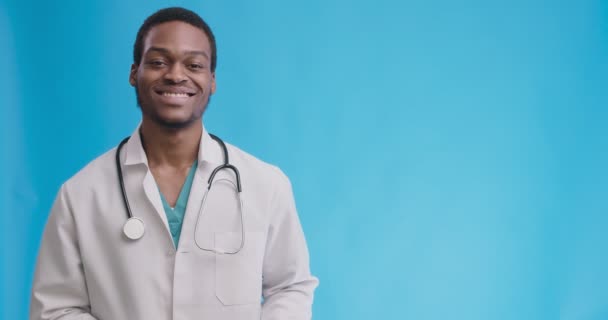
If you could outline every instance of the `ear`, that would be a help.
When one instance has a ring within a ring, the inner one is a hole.
[[[214,94],[216,90],[216,85],[215,72],[212,72],[211,87],[211,94]]]
[[[135,87],[137,83],[137,75],[138,65],[132,63],[129,76],[129,82],[131,85],[131,86]]]

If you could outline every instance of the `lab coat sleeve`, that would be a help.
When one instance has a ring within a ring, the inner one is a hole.
[[[312,316],[313,293],[318,284],[318,280],[310,274],[309,259],[309,254],[296,209],[290,182],[279,169],[279,178],[270,207],[272,208],[263,268],[263,291],[262,320],[309,320]]]
[[[84,275],[83,267],[76,234],[75,222],[65,184],[60,190],[50,213],[43,235],[38,257],[33,283],[30,308],[30,320],[53,320],[57,319],[66,320],[96,320],[94,316],[90,314],[90,305]]]

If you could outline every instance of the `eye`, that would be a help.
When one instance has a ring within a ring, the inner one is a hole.
[[[161,67],[167,64],[164,61],[160,60],[152,60],[148,62],[148,66],[149,65],[153,67]]]
[[[189,64],[189,68],[193,69],[194,70],[200,70],[204,69],[204,65],[196,63],[191,63],[193,64]]]

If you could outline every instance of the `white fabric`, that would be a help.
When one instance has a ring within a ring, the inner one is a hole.
[[[194,243],[194,227],[203,196],[207,190],[207,180],[212,170],[224,162],[221,147],[204,130],[198,157],[199,162],[187,206],[178,248],[174,246],[156,183],[148,167],[139,132],[135,131],[121,152],[125,185],[133,215],[145,221],[145,234],[140,240],[130,240],[123,234],[123,226],[127,219],[115,167],[115,148],[90,163],[61,187],[48,219],[38,257],[32,292],[30,319],[95,319],[102,320],[133,319],[152,320],[157,319],[192,320],[196,319],[227,320],[261,319],[266,320],[310,319],[313,294],[319,280],[310,274],[308,250],[296,210],[289,180],[278,168],[265,163],[227,143],[231,163],[239,169],[242,181],[245,228],[245,246],[237,255],[223,255],[201,250]],[[196,236],[199,245],[223,250],[238,248],[241,238],[240,219],[232,183],[236,180],[230,171],[222,170],[217,177],[200,220]]]

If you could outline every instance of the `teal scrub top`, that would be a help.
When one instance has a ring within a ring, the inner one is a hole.
[[[190,169],[187,177],[182,187],[174,208],[171,208],[164,196],[159,190],[165,213],[166,214],[170,231],[176,248],[178,247],[179,240],[184,217],[187,204],[193,180],[197,167],[197,161],[195,161]]]

